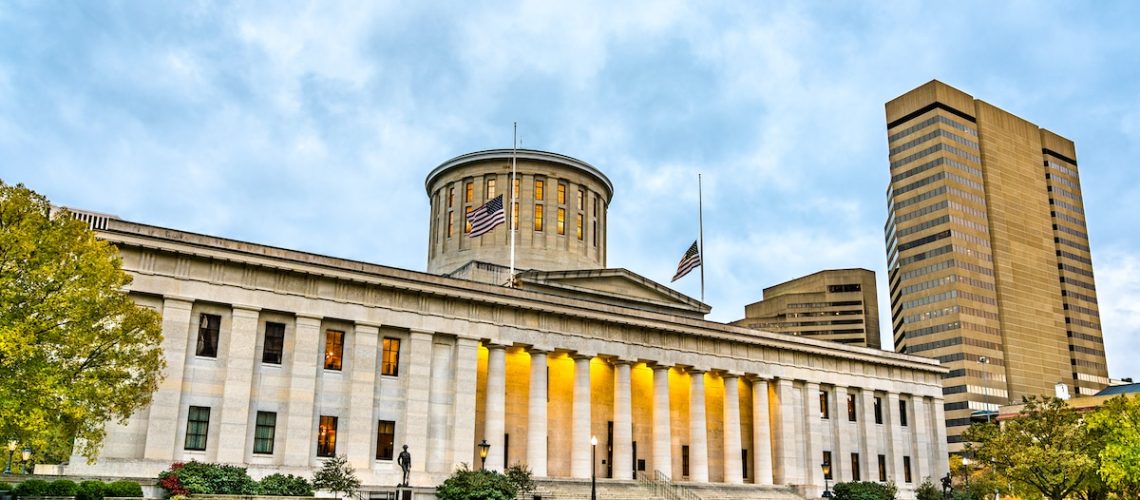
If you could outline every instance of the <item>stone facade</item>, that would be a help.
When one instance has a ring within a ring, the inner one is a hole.
[[[853,345],[880,348],[879,320],[875,276],[874,272],[866,269],[837,269],[821,271],[763,289],[763,300],[745,306],[745,318],[732,323],[750,328],[810,337]]]

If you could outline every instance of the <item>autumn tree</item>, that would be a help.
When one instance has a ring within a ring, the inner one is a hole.
[[[1067,406],[1065,402],[1057,398],[1041,400],[1034,397],[1025,400],[1025,405],[1017,417],[1006,421],[999,427],[993,424],[975,424],[962,435],[967,442],[967,451],[984,464],[990,466],[997,475],[1014,483],[1015,489],[1019,486],[1053,500],[1059,500],[1080,492],[1096,472],[1096,440],[1091,439],[1087,429],[1077,412]]]
[[[132,278],[122,270],[116,248],[97,239],[87,224],[71,217],[66,210],[53,210],[47,199],[21,185],[11,186],[0,181],[0,374],[0,439],[16,439],[22,447],[31,447],[38,461],[61,460],[70,455],[74,442],[78,452],[92,460],[100,450],[108,421],[124,421],[136,410],[149,404],[164,370],[160,314],[135,304],[125,291]]]
[[[1085,420],[1091,433],[1102,441],[1104,447],[1099,451],[1100,466],[1098,472],[1100,477],[1108,488],[1119,493],[1122,498],[1136,498],[1140,493],[1140,397],[1129,397],[1121,396],[1109,400],[1096,411],[1086,416]]]

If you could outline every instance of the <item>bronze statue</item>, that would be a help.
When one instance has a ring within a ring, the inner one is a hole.
[[[403,451],[398,455],[397,463],[401,468],[403,472],[403,479],[400,485],[405,487],[409,486],[409,475],[411,464],[411,456],[408,450],[408,446],[403,444]]]

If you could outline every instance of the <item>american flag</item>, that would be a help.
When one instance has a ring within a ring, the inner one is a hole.
[[[468,220],[471,224],[470,237],[478,237],[490,231],[496,226],[505,222],[505,212],[503,202],[503,195],[499,195],[481,206],[471,211],[468,215]]]
[[[675,275],[672,280],[674,282],[688,274],[691,271],[702,264],[700,253],[696,241],[694,242],[685,253],[680,261]]]

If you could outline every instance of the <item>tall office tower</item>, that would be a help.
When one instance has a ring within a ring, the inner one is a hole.
[[[745,306],[745,318],[732,323],[738,326],[762,330],[823,339],[847,344],[880,348],[878,304],[874,272],[866,269],[840,269],[822,271],[763,289],[763,300]]]
[[[1073,388],[1075,394],[1093,394],[1108,381],[1074,142],[937,81],[932,81],[886,103],[891,180],[887,191],[888,215],[885,230],[894,340],[897,351],[936,358],[952,369],[944,380],[948,437],[952,451],[960,448],[960,434],[971,420],[1027,395],[1053,395],[1058,382]]]

